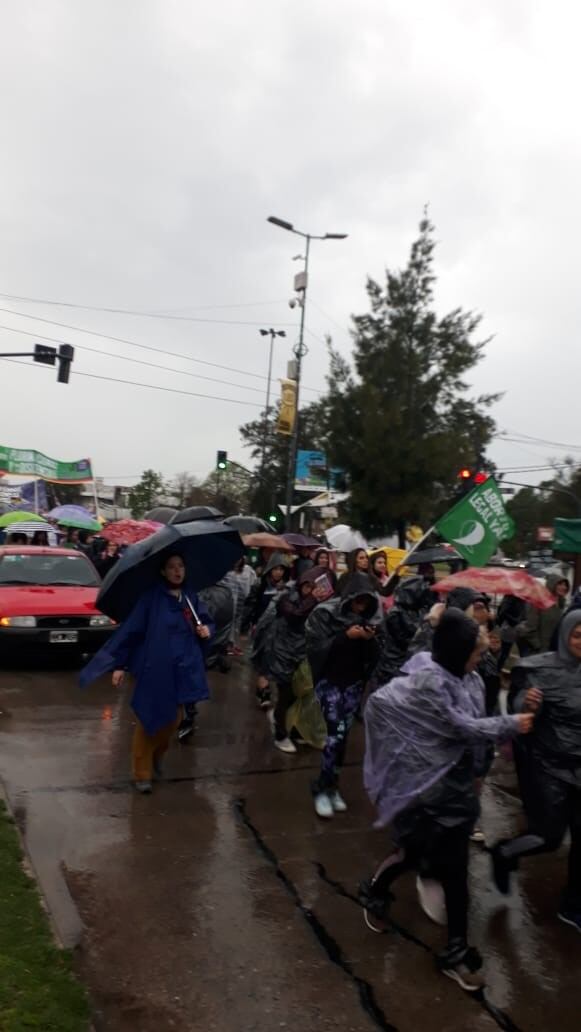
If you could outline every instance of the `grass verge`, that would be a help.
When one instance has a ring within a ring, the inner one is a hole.
[[[23,870],[20,842],[13,822],[0,801],[0,1032],[28,1032],[35,1029],[44,1032],[86,1032],[89,1026],[89,1006],[86,991],[73,975],[71,953],[59,949],[55,944],[46,914],[42,906],[36,884]]]

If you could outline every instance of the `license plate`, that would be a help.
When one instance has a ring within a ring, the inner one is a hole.
[[[78,631],[74,630],[70,631],[62,631],[54,630],[49,632],[49,639],[50,643],[74,643],[78,642]]]

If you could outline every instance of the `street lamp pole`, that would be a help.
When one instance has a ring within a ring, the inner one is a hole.
[[[267,221],[274,225],[300,236],[305,240],[306,246],[304,260],[304,284],[300,291],[302,295],[300,300],[301,314],[298,346],[294,349],[297,361],[296,368],[296,409],[294,425],[290,441],[286,488],[285,507],[286,511],[285,522],[286,529],[290,530],[291,520],[291,514],[299,430],[299,400],[302,364],[302,359],[306,351],[304,343],[304,337],[309,258],[311,240],[342,240],[347,238],[348,234],[336,233],[326,233],[322,235],[309,234],[298,230],[289,222],[270,215]]]

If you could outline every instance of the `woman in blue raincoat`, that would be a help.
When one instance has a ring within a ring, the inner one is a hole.
[[[187,589],[185,564],[178,554],[166,559],[160,571],[160,582],[144,593],[127,619],[81,673],[81,685],[85,687],[108,671],[113,671],[113,687],[120,687],[128,670],[136,681],[131,702],[136,718],[132,749],[132,770],[135,789],[148,795],[152,789],[152,776],[161,776],[161,762],[180,720],[183,705],[207,699],[209,695],[204,656],[207,642],[213,632],[213,625],[207,611],[196,595]]]

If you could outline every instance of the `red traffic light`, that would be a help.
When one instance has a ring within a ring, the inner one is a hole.
[[[474,475],[474,485],[480,485],[486,482],[489,478],[489,474],[481,471]]]
[[[472,471],[467,468],[462,468],[458,474],[458,478],[463,480],[467,480],[472,478]]]

